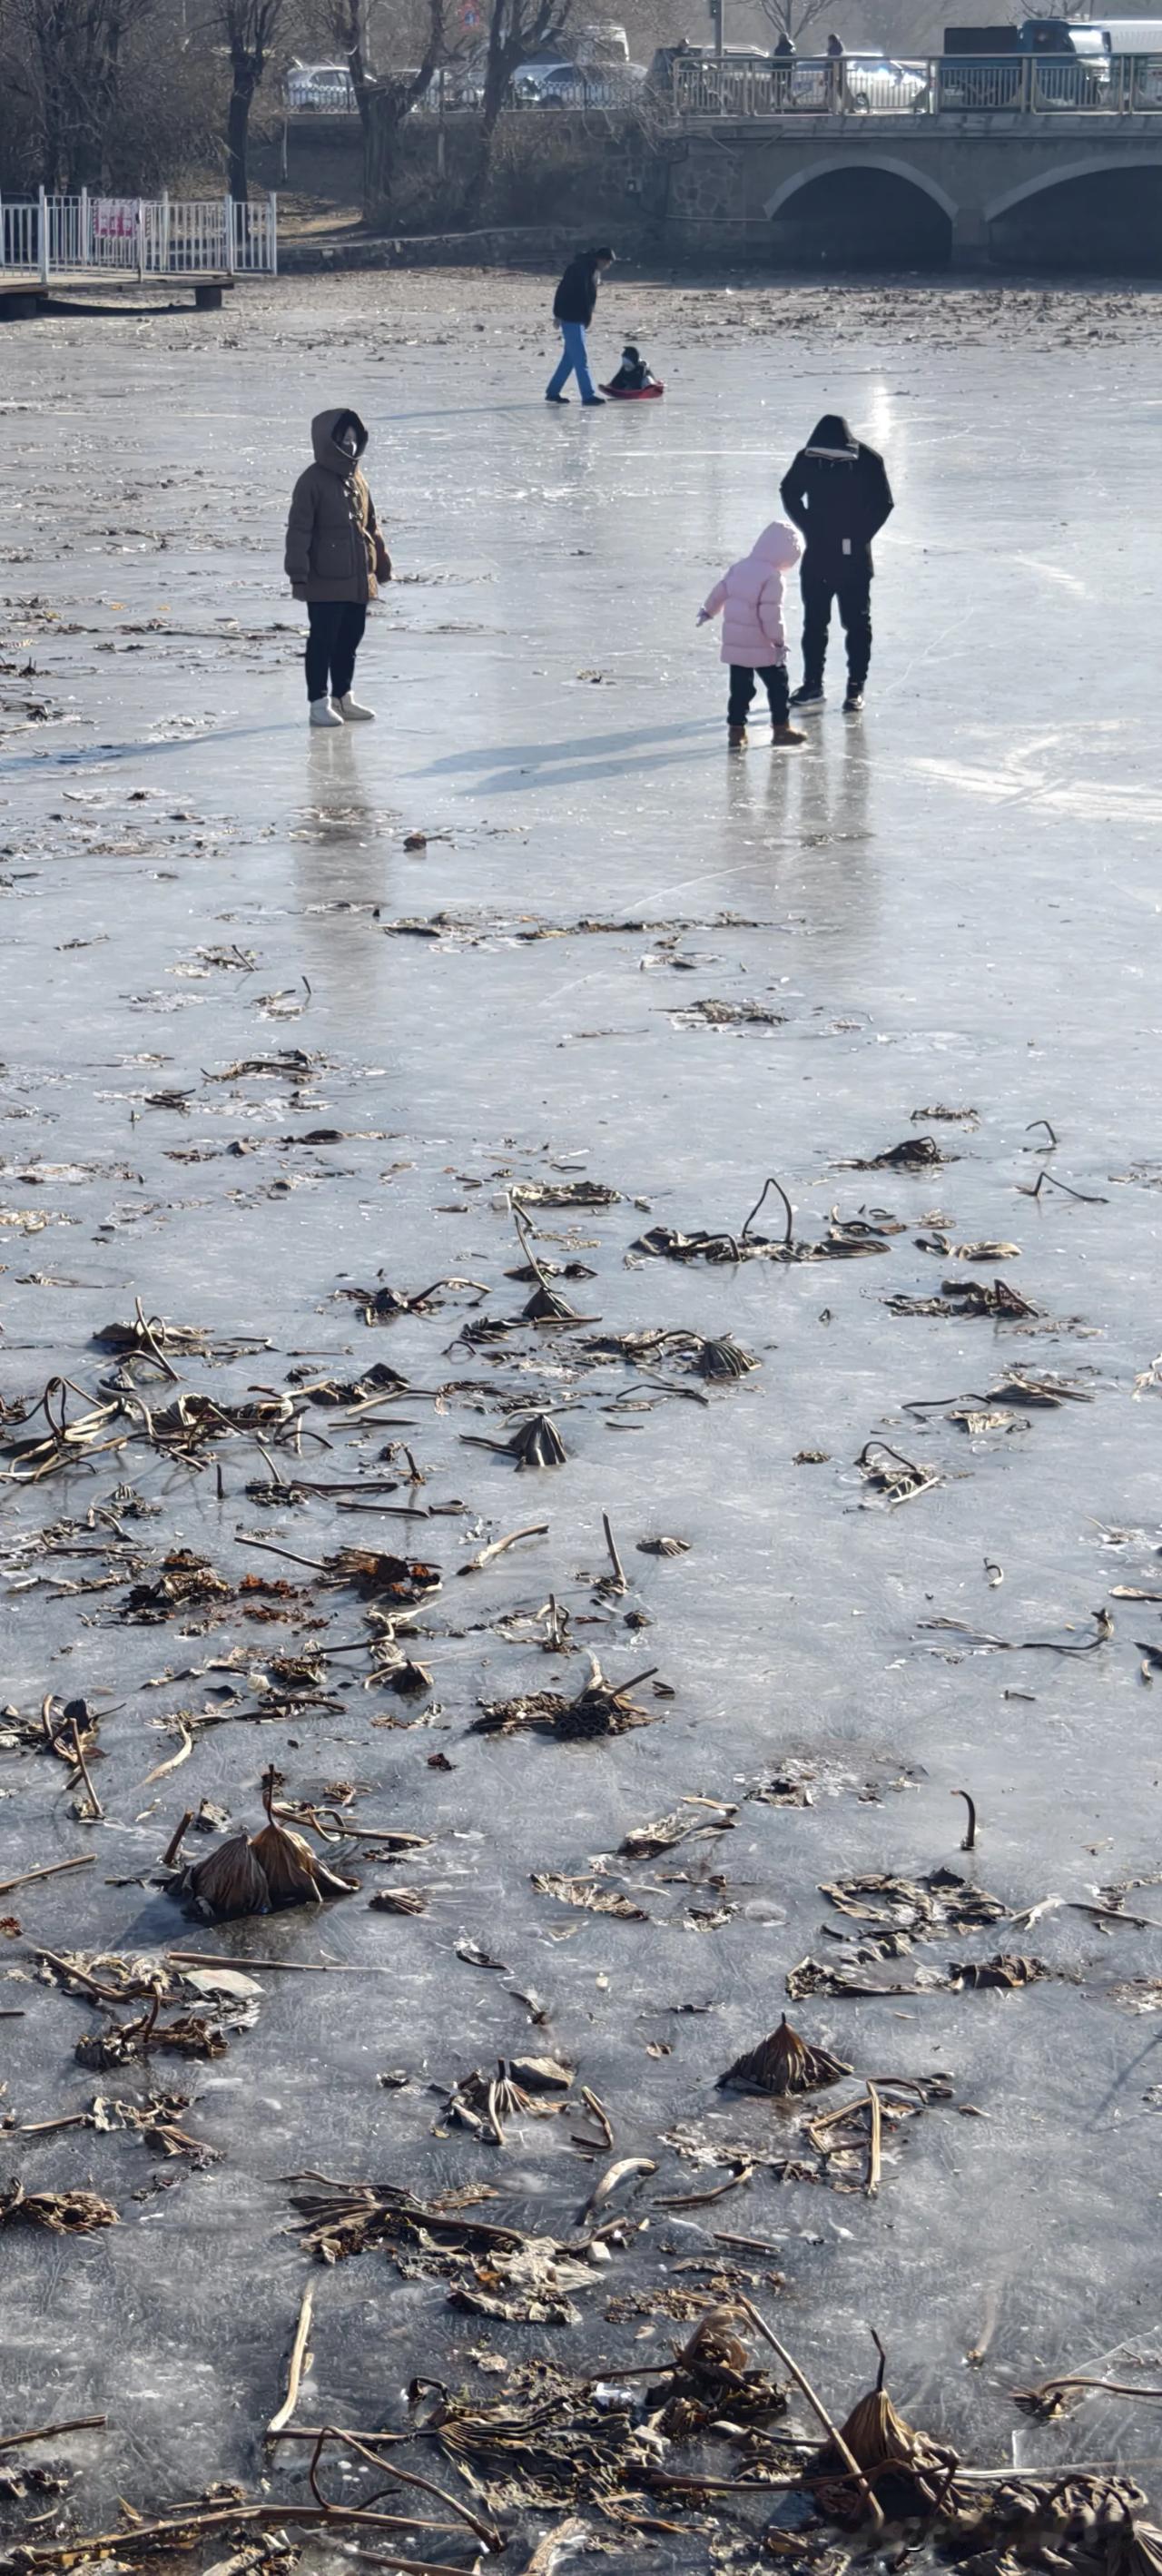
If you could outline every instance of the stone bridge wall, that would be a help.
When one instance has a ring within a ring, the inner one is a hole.
[[[1107,170],[1162,169],[1162,115],[1097,120],[1064,116],[1043,120],[1015,119],[1005,128],[986,120],[877,116],[864,123],[819,119],[806,132],[801,121],[692,124],[644,173],[643,204],[661,225],[667,246],[682,257],[709,255],[736,260],[769,254],[772,222],[791,207],[804,184],[840,171],[879,170],[913,184],[950,222],[953,262],[978,263],[988,256],[989,226],[1019,203],[1065,180]]]

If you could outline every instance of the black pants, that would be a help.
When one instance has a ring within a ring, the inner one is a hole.
[[[846,639],[849,688],[862,691],[870,664],[872,636],[870,600],[871,574],[861,569],[839,575],[817,572],[804,565],[800,578],[804,613],[803,640],[804,687],[817,690],[822,684],[833,600],[837,604]]]
[[[330,694],[342,698],[351,690],[357,651],[365,630],[366,605],[336,601],[308,602],[309,630],[305,655],[307,693],[311,703]]]
[[[748,666],[730,666],[730,685],[727,720],[730,728],[744,727],[755,692],[756,680],[761,680],[766,689],[773,726],[779,727],[787,724],[789,711],[789,687],[785,664],[770,664],[756,670]]]

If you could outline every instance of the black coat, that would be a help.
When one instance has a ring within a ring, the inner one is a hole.
[[[834,461],[799,451],[781,484],[781,498],[788,516],[805,538],[803,573],[838,579],[855,571],[870,579],[874,570],[870,544],[893,510],[893,498],[882,457],[871,447],[859,442],[852,461]]]
[[[553,308],[554,318],[560,323],[569,322],[588,326],[592,321],[596,305],[598,285],[598,268],[592,254],[579,254],[567,266],[556,291]]]

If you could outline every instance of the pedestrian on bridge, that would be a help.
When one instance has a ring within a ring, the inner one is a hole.
[[[819,420],[806,446],[797,453],[779,489],[785,510],[806,541],[800,574],[804,614],[802,684],[790,701],[800,713],[819,713],[824,703],[823,677],[833,602],[837,604],[847,646],[847,690],[843,710],[846,715],[862,712],[872,641],[870,599],[873,574],[872,542],[895,507],[882,455],[856,438],[842,416],[826,415]]]

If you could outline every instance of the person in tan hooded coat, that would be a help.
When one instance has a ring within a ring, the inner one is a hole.
[[[351,408],[335,408],[316,415],[311,428],[314,463],[298,479],[292,495],[286,535],[285,569],[294,596],[307,604],[309,624],[305,661],[310,723],[331,728],[345,721],[371,720],[373,711],[359,704],[352,695],[355,659],[365,628],[367,604],[377,596],[377,560],[383,577],[390,578],[390,564],[380,538],[373,500],[360,463],[368,442],[368,430]]]

